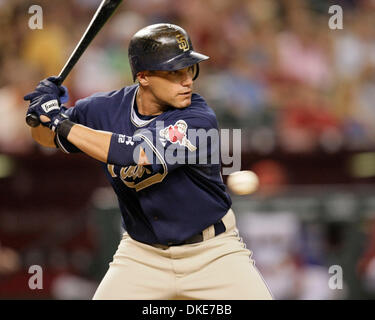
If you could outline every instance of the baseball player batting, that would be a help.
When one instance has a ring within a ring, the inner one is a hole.
[[[195,51],[186,30],[172,24],[154,24],[146,27],[137,32],[130,41],[128,54],[135,85],[109,92],[96,94],[78,101],[74,107],[68,109],[62,105],[67,95],[67,89],[57,85],[56,77],[51,77],[40,82],[35,90],[23,98],[31,102],[27,113],[38,116],[42,125],[32,128],[32,136],[41,145],[58,148],[67,153],[82,152],[100,161],[107,177],[117,195],[125,231],[107,272],[96,291],[94,299],[273,299],[270,292],[251,258],[251,253],[245,246],[239,236],[230,199],[220,173],[221,165],[210,160],[211,154],[220,148],[209,140],[202,144],[199,137],[190,133],[196,130],[218,130],[216,115],[201,96],[193,92],[193,83],[199,72],[199,63],[210,58]],[[207,148],[207,161],[203,163],[189,161],[200,152],[201,144]],[[170,161],[168,150],[180,160],[186,161]]]

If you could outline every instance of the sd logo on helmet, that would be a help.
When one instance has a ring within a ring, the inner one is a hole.
[[[138,31],[132,38],[129,45],[128,54],[134,82],[138,72],[145,71],[173,71],[196,65],[196,71],[193,80],[197,79],[199,72],[199,68],[198,63],[205,60],[209,59],[209,57],[193,50],[192,43],[186,31],[182,28],[173,24],[160,23],[148,26]]]

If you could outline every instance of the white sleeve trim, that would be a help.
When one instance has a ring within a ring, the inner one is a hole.
[[[60,140],[58,133],[56,133],[56,141],[59,148],[65,153],[70,154],[70,152],[65,148]]]

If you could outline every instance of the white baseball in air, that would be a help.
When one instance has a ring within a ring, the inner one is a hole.
[[[239,195],[243,195],[250,194],[254,192],[258,189],[259,184],[259,180],[257,176],[254,172],[247,170],[243,170],[245,171],[239,171],[232,173],[228,176],[227,183],[227,185],[231,191],[235,194]]]

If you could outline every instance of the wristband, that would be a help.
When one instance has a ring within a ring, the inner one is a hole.
[[[58,125],[57,130],[56,129],[58,135],[64,138],[67,138],[69,134],[71,129],[76,123],[73,122],[69,120],[64,120]]]

